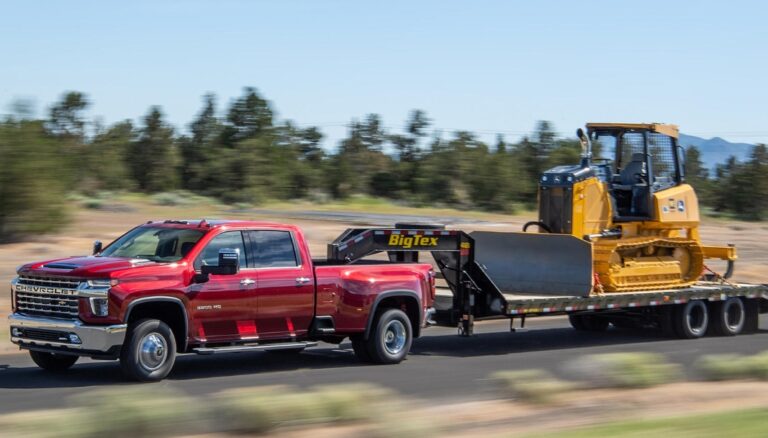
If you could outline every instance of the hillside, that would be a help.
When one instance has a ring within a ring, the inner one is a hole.
[[[720,137],[715,137],[707,139],[680,133],[679,144],[685,147],[695,146],[701,153],[702,160],[708,169],[713,170],[717,164],[724,163],[729,157],[733,155],[740,161],[747,160],[754,145],[746,143],[732,143]]]

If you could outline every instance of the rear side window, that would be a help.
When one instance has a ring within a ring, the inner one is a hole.
[[[287,231],[265,230],[247,231],[248,240],[250,241],[249,267],[257,268],[280,267],[295,267],[301,264],[297,253],[291,233]]]

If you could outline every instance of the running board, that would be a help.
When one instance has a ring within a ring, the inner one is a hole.
[[[260,344],[254,345],[242,345],[215,347],[201,347],[195,348],[191,351],[200,355],[208,355],[226,353],[248,352],[255,351],[266,351],[289,350],[302,350],[309,347],[317,346],[318,342],[288,342],[286,343]]]

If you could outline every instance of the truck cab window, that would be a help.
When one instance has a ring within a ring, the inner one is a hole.
[[[220,249],[229,248],[234,249],[239,253],[240,267],[247,267],[247,262],[245,252],[245,247],[241,231],[228,231],[220,234],[216,236],[209,242],[195,261],[194,266],[196,270],[199,270],[201,265],[214,266],[218,265],[218,255]]]
[[[259,268],[278,267],[294,267],[300,265],[293,239],[290,232],[286,231],[264,230],[249,231],[248,235],[250,242],[251,254],[249,267]]]

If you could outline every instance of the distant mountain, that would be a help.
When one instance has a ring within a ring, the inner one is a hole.
[[[715,137],[708,139],[687,135],[681,133],[679,137],[679,144],[686,148],[694,145],[701,153],[701,157],[702,161],[707,168],[713,170],[717,164],[723,163],[731,156],[735,156],[739,161],[743,161],[747,160],[754,145],[745,143],[731,143],[719,137]]]

